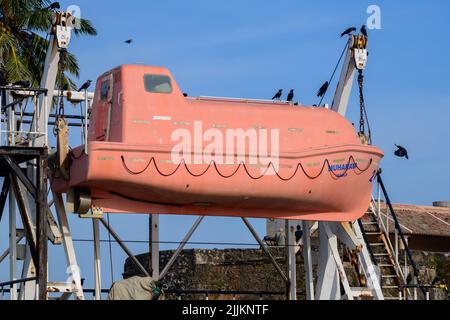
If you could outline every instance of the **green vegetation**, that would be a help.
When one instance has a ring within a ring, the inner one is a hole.
[[[47,0],[0,0],[0,86],[19,81],[28,81],[34,86],[39,86],[43,70],[48,43],[47,33],[51,25],[52,17],[52,13],[48,8],[52,2]],[[57,86],[75,88],[73,77],[79,77],[79,66],[76,57],[72,54],[68,52],[66,66],[66,72],[63,78],[57,80]],[[97,33],[89,20],[82,19],[79,21],[80,28],[73,31],[77,35],[96,35]]]

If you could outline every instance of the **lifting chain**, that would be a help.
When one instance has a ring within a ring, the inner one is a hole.
[[[55,120],[55,123],[53,132],[55,136],[57,136],[59,129],[59,124],[61,119],[64,119],[65,112],[64,108],[64,104],[63,89],[62,82],[64,78],[64,75],[66,66],[67,54],[67,50],[65,49],[60,49],[60,56],[58,66],[58,72],[57,81],[59,80],[60,84],[60,88],[59,93],[57,109]]]
[[[358,70],[359,74],[358,79],[359,88],[360,104],[360,130],[358,134],[363,144],[369,144],[369,142],[370,138],[366,136],[366,132],[365,127],[366,127],[365,120],[365,107],[364,94],[363,90],[364,80],[363,72],[360,68],[360,70]]]

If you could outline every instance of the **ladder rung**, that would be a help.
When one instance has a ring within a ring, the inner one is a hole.
[[[366,232],[366,235],[370,235],[368,236],[373,235],[380,235],[383,233],[379,232]]]
[[[398,276],[396,275],[381,275],[382,278],[398,278]]]
[[[392,264],[378,264],[379,267],[394,267],[394,265]]]
[[[389,256],[389,254],[387,253],[374,253],[375,258],[376,257],[380,257]]]
[[[384,297],[385,300],[400,300],[400,298],[398,297]]]
[[[376,222],[364,222],[361,224],[366,225],[378,225],[378,222],[374,221]]]
[[[383,243],[369,243],[370,246],[385,246],[385,244]]]
[[[381,286],[382,289],[397,289],[400,287],[396,286],[392,285],[393,286],[386,285],[385,286]]]

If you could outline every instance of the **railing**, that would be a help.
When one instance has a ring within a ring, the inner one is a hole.
[[[204,296],[205,300],[209,300],[210,296],[231,296],[232,300],[236,300],[240,296],[257,296],[261,301],[265,297],[271,297],[276,296],[285,297],[287,292],[271,291],[245,291],[223,290],[180,290],[170,289],[163,292],[167,296],[175,296],[176,300],[181,300],[183,296],[193,295],[196,296]],[[1,294],[0,299],[1,300],[5,293],[9,293],[11,289],[6,289],[3,287],[9,287],[14,284],[37,280],[37,278],[30,278],[10,282],[0,283],[0,290]],[[84,294],[91,294],[95,297],[95,289],[83,289]],[[108,294],[110,290],[108,289],[102,289],[101,292],[103,294]],[[301,292],[298,292],[298,296],[302,294]]]
[[[0,102],[1,111],[0,136],[0,144],[4,146],[10,146],[22,143],[18,140],[25,137],[24,141],[29,145],[36,139],[44,137],[46,145],[48,141],[48,124],[46,123],[39,129],[40,113],[38,106],[38,102],[43,94],[43,114],[46,115],[48,110],[47,99],[47,90],[40,88],[23,88],[15,86],[0,86],[0,91],[1,95]],[[29,104],[34,106],[32,113],[32,120],[27,123],[22,123],[23,117],[16,121],[16,113],[22,114],[28,105],[30,98],[33,102]],[[15,100],[9,101],[13,99],[13,91]]]
[[[0,300],[4,300],[3,299],[5,293],[10,293],[11,289],[12,286],[16,284],[20,284],[33,281],[37,281],[38,279],[38,277],[30,277],[32,278],[19,279],[12,281],[4,282],[0,283]],[[5,287],[7,287],[10,289],[5,289]]]
[[[410,250],[409,251],[408,243],[389,197],[381,176],[381,171],[377,173],[377,199],[372,199],[371,207],[374,213],[376,214],[381,231],[384,233],[389,252],[393,256],[396,272],[404,283],[399,285],[399,293],[401,299],[403,297],[418,300],[417,289],[420,289],[425,298],[427,294],[424,285],[419,285],[419,272]],[[405,257],[404,271],[399,261],[400,251],[399,243],[402,244]],[[383,194],[387,207],[384,221],[381,207],[381,193]],[[389,223],[390,223],[391,219],[394,225],[394,244],[392,243],[390,235],[391,232]],[[408,284],[408,276],[410,267],[412,268],[413,274],[413,284]]]

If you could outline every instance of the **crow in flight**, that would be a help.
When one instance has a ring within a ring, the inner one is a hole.
[[[367,39],[368,37],[368,35],[367,30],[365,25],[364,24],[361,28],[361,32]]]
[[[283,94],[283,90],[281,88],[275,95],[272,99],[273,100],[281,100],[282,94]]]
[[[92,82],[92,80],[89,80],[87,81],[82,85],[78,91],[79,92],[84,91],[82,90],[87,90],[90,86]]]
[[[341,34],[341,38],[342,37],[346,35],[351,34],[351,33],[356,31],[357,29],[355,27],[351,27],[347,29]]]
[[[126,40],[125,43],[130,44],[134,41],[131,39],[128,40]]]
[[[319,90],[317,94],[318,97],[323,97],[327,91],[329,86],[329,82],[327,81],[326,81]]]
[[[397,145],[395,145],[398,149],[395,153],[396,156],[401,158],[406,157],[404,158],[409,159],[408,153],[406,149],[404,147]]]
[[[294,98],[294,91],[295,90],[291,89],[288,95],[287,100],[288,102],[292,102],[292,101]]]

